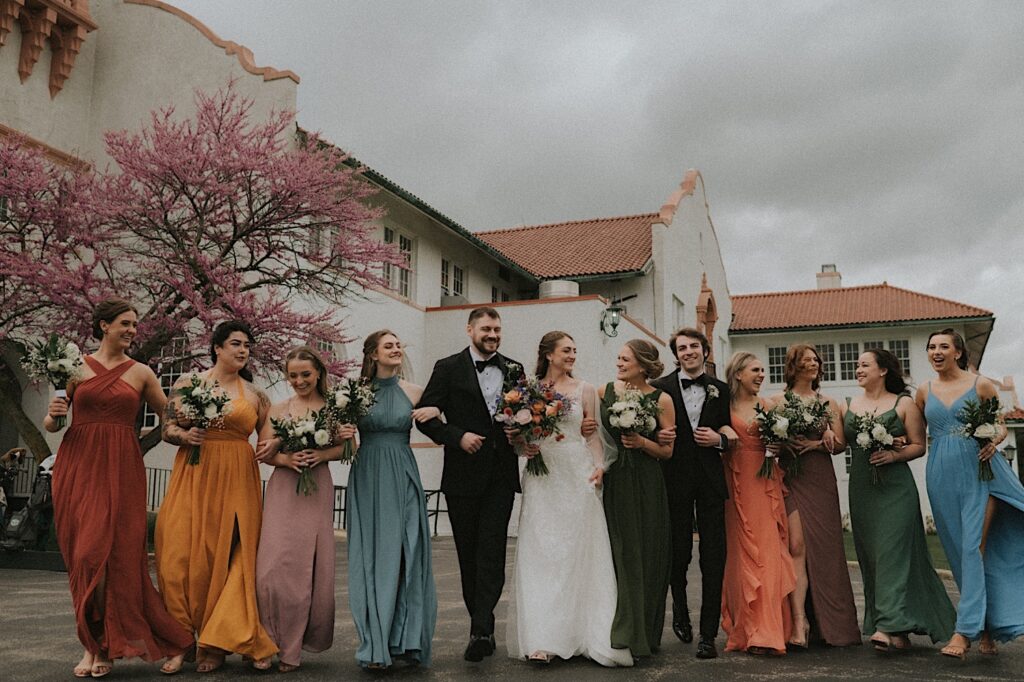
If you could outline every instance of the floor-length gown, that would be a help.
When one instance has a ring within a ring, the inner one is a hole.
[[[603,499],[618,587],[618,597],[611,639],[613,648],[628,648],[634,657],[651,655],[660,647],[671,564],[671,532],[667,496],[660,462],[646,454],[627,451],[620,446],[618,456],[605,473]],[[614,431],[608,419],[608,409],[616,400],[614,384],[608,383],[601,406],[601,421],[608,432]],[[657,390],[650,395],[650,400],[657,401],[661,391]]]
[[[159,512],[156,529],[156,559],[160,588],[169,611],[181,623],[195,633],[199,646],[237,653],[256,659],[262,659],[275,654],[277,648],[260,623],[256,594],[256,559],[262,515],[260,475],[249,440],[257,421],[256,408],[241,396],[231,401],[231,409],[222,426],[209,428],[201,448],[199,465],[187,463],[191,446],[182,446],[177,453],[167,491]]]
[[[789,470],[784,478],[789,494],[786,498],[787,513],[799,512],[805,547],[806,569],[809,583],[806,612],[812,627],[811,639],[822,639],[831,646],[844,646],[860,644],[861,640],[851,581],[846,560],[838,488],[831,455],[824,450],[815,450],[799,455],[799,475]]]
[[[512,601],[510,605],[508,647],[510,657],[519,658],[540,651],[566,659],[581,655],[607,666],[630,666],[633,662],[629,650],[611,647],[611,630],[617,602],[616,579],[603,506],[598,492],[588,481],[594,469],[593,447],[603,457],[599,438],[591,437],[589,445],[580,434],[583,411],[584,385],[582,381],[572,397],[572,408],[560,427],[564,437],[560,442],[553,436],[538,443],[549,474],[541,476],[524,473],[522,483],[523,494],[516,549]]]
[[[296,492],[299,474],[286,467],[276,467],[266,487],[262,526],[256,568],[256,579],[258,606],[262,624],[279,649],[280,662],[290,665],[300,665],[302,649],[320,653],[332,646],[335,620],[335,547],[333,523],[334,497],[333,480],[327,463],[322,463],[311,470],[318,490],[309,495]]]
[[[791,618],[789,598],[796,580],[788,544],[788,528],[781,469],[775,468],[770,479],[757,476],[764,460],[765,448],[756,428],[732,412],[731,425],[740,438],[737,446],[723,453],[729,497],[725,509],[727,548],[723,590],[722,625],[727,637],[725,651],[745,651],[752,647],[760,647],[783,655],[791,632]]]
[[[869,635],[875,632],[928,635],[933,642],[947,639],[952,635],[956,613],[941,581],[935,571],[928,553],[916,482],[907,462],[897,462],[879,467],[880,483],[872,483],[870,453],[856,444],[855,415],[848,410],[845,419],[846,440],[853,447],[849,483],[849,504],[854,543],[862,575],[865,605],[862,632]],[[879,420],[893,436],[906,436],[906,430],[894,407],[878,415]]]
[[[960,593],[955,631],[975,641],[985,629],[998,641],[1008,641],[1024,634],[1024,487],[1005,459],[998,452],[990,461],[995,480],[982,482],[978,476],[978,444],[974,439],[960,435],[963,425],[957,416],[967,400],[978,400],[976,388],[972,387],[948,406],[932,393],[929,382],[925,413],[932,442],[926,468],[926,483],[937,530]],[[985,509],[990,497],[997,499],[997,509],[990,526],[984,556],[980,550]]]
[[[139,392],[120,378],[136,363],[130,359],[109,370],[89,356],[84,359],[96,375],[78,384],[73,392],[74,408],[70,425],[60,445],[53,470],[53,500],[56,535],[67,568],[79,639],[90,653],[115,659],[137,657],[150,661],[183,653],[192,643],[192,637],[168,612],[149,575],[147,554],[146,475],[135,426],[141,400]],[[102,614],[93,601],[102,582],[105,591]]]
[[[436,622],[437,602],[432,571],[430,533],[422,485],[417,464],[410,446],[411,414],[413,406],[395,377],[375,380],[376,403],[358,425],[361,443],[349,477],[348,502],[348,541],[349,601],[360,642],[355,656],[360,665],[377,664],[390,665],[396,656],[406,656],[424,665],[430,664],[432,640]]]

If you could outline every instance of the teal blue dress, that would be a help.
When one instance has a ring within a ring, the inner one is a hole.
[[[991,482],[978,479],[979,445],[974,439],[961,435],[962,424],[959,414],[967,400],[979,400],[974,386],[947,406],[931,392],[929,383],[924,413],[932,441],[926,466],[926,482],[937,531],[960,592],[955,630],[971,640],[977,640],[984,629],[995,639],[1006,642],[1024,634],[1024,487],[1005,459],[998,453],[990,460],[994,478]],[[997,510],[990,526],[984,556],[980,550],[985,510],[990,497],[997,501]]]
[[[359,421],[360,446],[349,476],[348,491],[348,567],[349,601],[360,642],[355,656],[360,665],[377,664],[390,665],[398,655],[427,666],[430,662],[432,639],[436,623],[437,601],[431,563],[430,535],[424,492],[410,442],[412,404],[395,377],[375,381],[376,401],[368,415]]]

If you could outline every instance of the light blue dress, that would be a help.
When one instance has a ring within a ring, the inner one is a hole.
[[[974,386],[947,406],[931,392],[929,383],[925,413],[932,442],[927,460],[926,482],[937,531],[960,591],[956,631],[972,640],[978,639],[984,629],[995,639],[1006,642],[1024,633],[1024,487],[1003,456],[997,455],[991,459],[994,481],[981,481],[978,477],[978,443],[973,439],[959,434],[963,424],[957,416],[967,400],[979,400]],[[985,509],[990,495],[999,502],[989,530],[984,558],[980,551]]]
[[[411,415],[412,405],[395,377],[375,381],[376,403],[358,425],[361,443],[349,476],[348,505],[348,575],[350,605],[360,642],[355,658],[364,667],[370,663],[391,665],[394,657],[402,656],[424,665],[430,664],[432,639],[436,623],[437,601],[431,565],[430,533],[423,490],[417,465],[410,446]]]

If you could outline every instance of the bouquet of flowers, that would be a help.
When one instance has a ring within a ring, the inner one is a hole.
[[[80,377],[83,365],[81,352],[77,345],[72,342],[60,340],[54,332],[48,339],[38,342],[29,348],[21,361],[22,366],[30,377],[36,381],[44,380],[55,387],[56,397],[67,399],[66,387],[69,382]],[[63,428],[66,424],[66,416],[61,416],[54,419],[58,428]]]
[[[193,426],[204,429],[223,425],[224,419],[231,411],[230,397],[215,379],[212,383],[207,383],[197,374],[191,374],[188,383],[176,389],[180,405],[179,410]],[[194,466],[200,464],[200,446],[194,445],[191,450],[187,462]]]
[[[853,413],[853,426],[856,433],[855,441],[858,447],[862,448],[870,455],[883,450],[890,449],[894,442],[894,437],[873,411],[869,413]],[[882,473],[877,465],[871,465],[871,481],[874,486],[882,483]]]
[[[308,449],[322,449],[328,447],[332,441],[331,431],[328,427],[326,410],[314,411],[304,418],[284,417],[279,419],[271,418],[271,422],[275,436],[282,440],[281,450],[285,452],[296,452]],[[301,493],[307,496],[313,494],[318,488],[310,468],[306,467],[300,472],[295,494]]]
[[[785,391],[783,402],[773,408],[780,411],[780,415],[787,420],[788,428],[788,441],[800,437],[811,438],[820,436],[828,427],[831,420],[831,411],[825,402],[816,397],[805,399],[790,391]],[[792,460],[787,468],[787,475],[794,478],[800,475],[800,460],[794,451]]]
[[[617,400],[608,408],[608,420],[615,436],[619,438],[624,434],[634,433],[644,436],[650,436],[657,428],[657,417],[661,410],[656,400],[650,397],[654,394],[646,394],[636,389],[627,389],[617,396]],[[632,454],[632,449],[625,449],[624,452]]]
[[[571,402],[548,385],[540,383],[536,378],[523,375],[515,383],[506,386],[502,395],[499,399],[495,415],[495,421],[516,432],[514,437],[530,443],[552,436],[558,441],[564,438],[559,426],[560,422],[571,410]],[[547,475],[549,472],[540,453],[527,460],[526,471],[535,476]]]
[[[981,448],[995,440],[999,433],[998,424],[1000,420],[1000,406],[997,398],[988,398],[977,401],[970,399],[964,402],[964,407],[959,411],[958,418],[963,424],[961,435],[975,439]],[[979,461],[979,481],[992,481],[994,477],[990,461]]]
[[[765,410],[760,403],[754,405],[755,416],[754,421],[759,431],[760,438],[765,445],[780,445],[786,443],[790,437],[790,420],[778,406]],[[771,478],[774,472],[776,453],[766,447],[765,458],[756,476],[762,478]]]
[[[377,399],[372,384],[364,379],[348,379],[333,388],[326,397],[326,405],[324,409],[329,427],[329,431],[333,431],[336,426],[343,424],[357,424],[359,420],[367,415]],[[353,463],[356,457],[356,450],[352,438],[344,441],[341,459],[342,463]]]

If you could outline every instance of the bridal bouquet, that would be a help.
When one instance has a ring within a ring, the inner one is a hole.
[[[69,382],[81,377],[83,362],[80,350],[77,345],[72,342],[60,340],[54,332],[48,339],[38,342],[28,349],[20,364],[31,378],[37,381],[44,380],[54,386],[57,398],[67,399],[66,387]],[[66,416],[61,416],[54,419],[58,428],[63,428],[66,424]]]
[[[791,441],[799,437],[811,438],[820,436],[828,427],[832,416],[826,402],[817,397],[803,398],[790,391],[786,391],[783,396],[784,400],[775,407],[788,422],[788,436],[787,440]],[[799,456],[793,451],[793,458],[787,469],[787,475],[792,478],[799,476],[801,467]]]
[[[326,410],[312,412],[308,416],[300,418],[290,417],[283,417],[279,419],[271,418],[274,435],[282,440],[281,450],[285,452],[297,452],[308,449],[322,449],[328,447],[332,441],[331,431],[328,427]],[[300,472],[295,494],[301,493],[307,496],[313,494],[318,488],[310,468],[306,467]]]
[[[203,429],[223,426],[224,419],[231,411],[230,396],[224,391],[216,380],[209,384],[197,374],[191,374],[189,383],[176,389],[179,400],[179,410],[192,426]],[[187,463],[194,466],[200,464],[200,445],[195,445],[191,448]]]
[[[870,455],[883,450],[891,449],[894,442],[894,437],[873,411],[869,413],[853,413],[853,427],[856,432],[855,441],[858,447],[862,448]],[[871,481],[874,486],[882,483],[882,473],[877,464],[871,464]]]
[[[375,402],[376,398],[372,383],[364,379],[349,379],[336,386],[328,393],[324,410],[331,432],[336,425],[346,424],[356,425],[360,419],[367,415]],[[343,450],[340,462],[352,464],[356,457],[356,449],[353,439],[348,439],[343,442]]]
[[[655,394],[646,394],[636,389],[627,389],[617,396],[617,400],[608,408],[608,421],[615,436],[620,439],[623,434],[635,433],[644,436],[650,436],[657,427],[657,417],[661,410],[656,400],[651,397]],[[627,449],[623,452],[632,453],[631,449]]]
[[[557,442],[565,438],[560,429],[560,421],[571,411],[571,402],[548,385],[540,383],[535,377],[523,375],[515,383],[507,385],[497,404],[495,420],[514,432],[513,437],[531,443],[553,436]],[[549,472],[540,453],[527,460],[526,471],[535,476],[547,475]]]
[[[958,415],[958,419],[964,423],[960,433],[965,437],[974,438],[981,448],[996,439],[999,433],[998,424],[1000,420],[1000,406],[997,398],[989,398],[978,401],[971,399],[967,400]],[[979,481],[992,481],[994,477],[990,461],[979,461]]]
[[[786,443],[790,437],[790,420],[778,406],[765,410],[760,403],[754,405],[755,414],[754,421],[758,429],[761,440],[766,445],[780,445]],[[766,447],[764,460],[757,474],[758,478],[771,478],[774,473],[776,455],[774,451]]]

